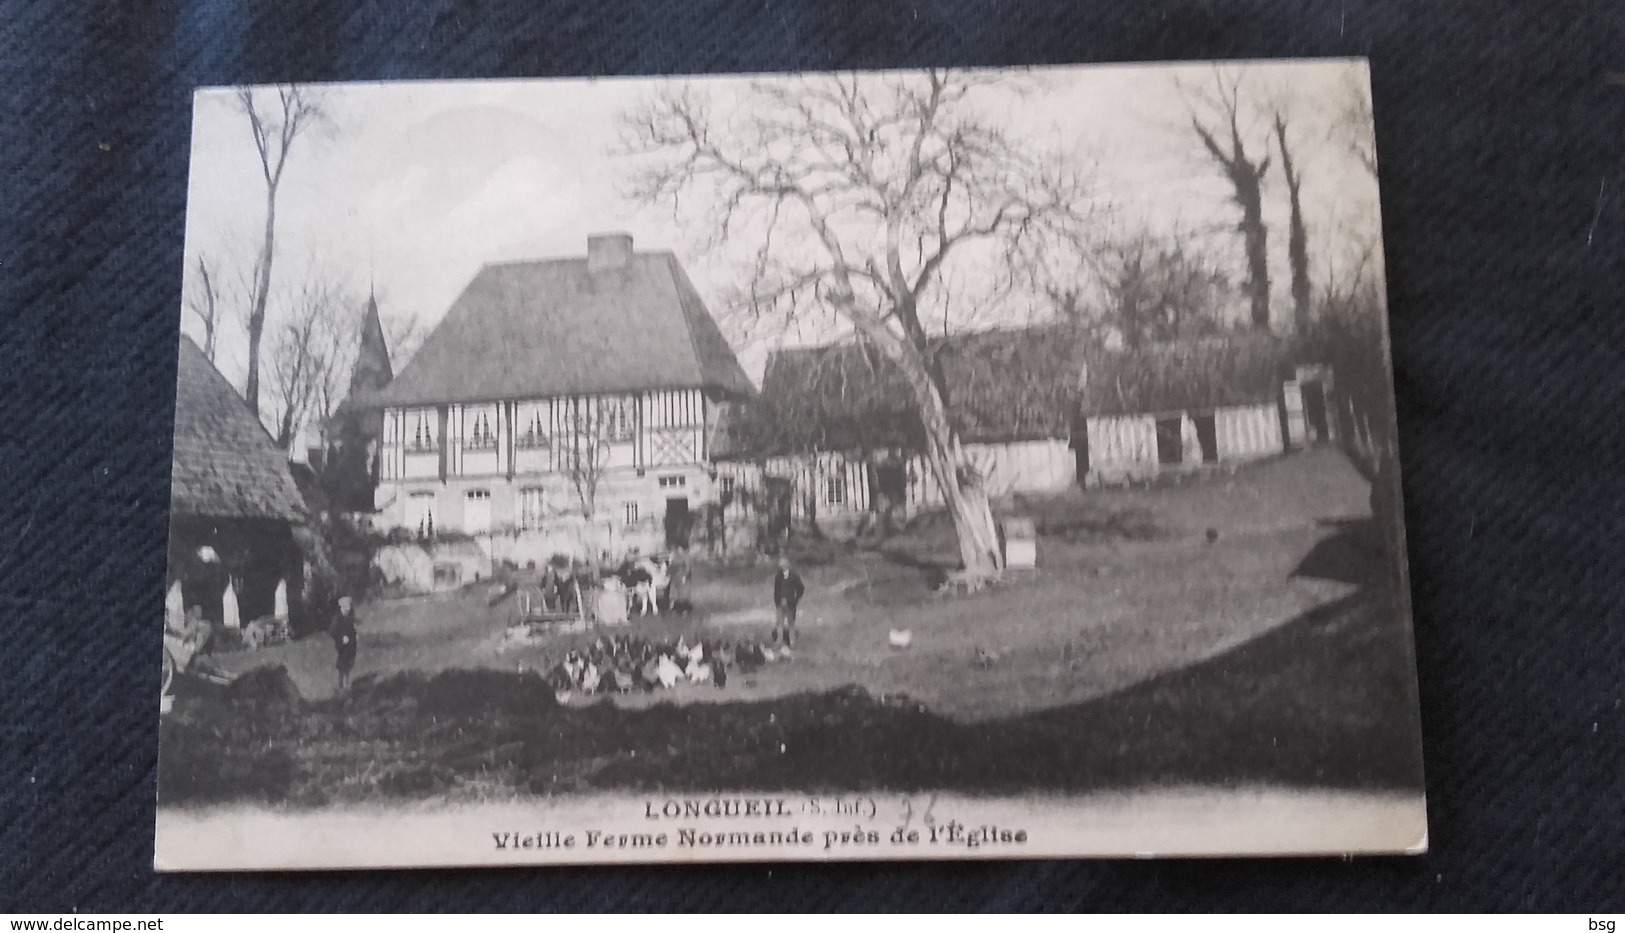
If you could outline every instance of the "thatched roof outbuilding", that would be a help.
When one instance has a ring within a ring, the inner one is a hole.
[[[930,349],[942,370],[952,422],[966,443],[998,443],[1069,438],[1079,418],[1154,414],[1273,402],[1294,368],[1292,347],[1277,337],[1247,334],[1111,351],[1088,343],[1069,327],[1047,325],[959,334],[935,342]],[[845,342],[822,346],[784,349],[770,357],[758,399],[732,409],[713,448],[723,459],[743,459],[810,452],[917,448],[924,434],[896,365],[862,344]]]
[[[1078,377],[1076,398],[1078,412],[1086,417],[1115,416],[1200,411],[1273,402],[1280,394],[1282,383],[1292,378],[1295,365],[1293,350],[1285,340],[1266,334],[1247,334],[1197,340],[1151,344],[1140,349],[1090,353]]]
[[[866,345],[846,342],[822,346],[786,348],[769,358],[758,399],[734,409],[719,443],[723,457],[772,456],[816,450],[912,449],[921,443],[923,431],[904,380],[894,364]],[[1073,357],[1064,330],[1038,327],[966,333],[938,341],[930,348],[948,386],[950,415],[963,439],[974,442],[1005,442],[1066,435],[1071,387],[1064,375]]]
[[[261,519],[300,522],[306,515],[299,491],[289,471],[287,459],[240,395],[192,340],[182,336],[179,355],[175,428],[172,463],[172,515],[221,519]]]

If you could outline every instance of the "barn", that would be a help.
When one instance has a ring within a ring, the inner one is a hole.
[[[179,353],[173,462],[168,586],[170,611],[195,607],[211,622],[231,625],[295,611],[305,575],[305,559],[299,541],[308,536],[306,510],[285,457],[242,398],[195,343],[183,336]]]
[[[928,467],[917,454],[923,434],[899,372],[875,351],[852,341],[820,346],[784,348],[770,356],[758,398],[729,410],[712,450],[725,488],[754,492],[768,476],[786,479],[793,485],[792,516],[837,521],[876,512],[909,511],[941,501]],[[1077,356],[1073,331],[1058,327],[1026,327],[964,333],[937,341],[931,351],[948,387],[949,410],[968,459],[977,466],[993,496],[1062,489],[1075,481],[1074,458],[1069,445]]]
[[[1086,486],[1141,480],[1172,471],[1192,471],[1255,460],[1332,439],[1332,420],[1327,416],[1332,374],[1324,365],[1302,364],[1289,342],[1269,335],[1246,334],[1089,354],[1079,370],[1071,438],[1077,474]]]
[[[1062,326],[1033,326],[958,334],[935,342],[931,350],[947,388],[949,411],[968,461],[978,469],[993,497],[1148,480],[1160,475],[1222,468],[1332,439],[1329,371],[1325,366],[1301,365],[1290,342],[1268,335],[1245,334],[1124,349],[1102,349]],[[718,473],[743,507],[770,477],[791,485],[790,514],[798,519],[841,520],[878,512],[935,505],[940,499],[919,450],[921,431],[900,376],[880,354],[855,342],[782,349],[770,357],[758,398],[729,410],[713,448]]]

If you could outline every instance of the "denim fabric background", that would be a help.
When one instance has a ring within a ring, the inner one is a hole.
[[[59,910],[978,909],[1625,909],[1625,582],[1625,291],[1625,77],[1625,5],[1608,2],[1124,0],[1086,4],[1049,0],[578,0],[67,2],[0,0],[0,610],[0,910]],[[150,871],[161,601],[191,87],[240,82],[615,74],[1367,54],[1373,62],[1434,850],[1420,859],[1142,863],[1049,863],[731,867],[158,877]]]

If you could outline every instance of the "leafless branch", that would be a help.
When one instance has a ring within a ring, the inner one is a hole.
[[[236,104],[247,120],[264,179],[266,197],[263,232],[255,264],[255,273],[250,293],[248,320],[249,352],[247,381],[245,395],[251,408],[258,413],[260,406],[260,358],[275,250],[275,217],[279,187],[295,140],[315,127],[330,122],[317,91],[300,86],[280,85],[274,89],[274,101],[261,101],[268,95],[247,87],[237,89]]]

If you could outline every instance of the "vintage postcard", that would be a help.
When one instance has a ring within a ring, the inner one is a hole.
[[[1369,82],[1364,61],[1329,60],[991,70],[214,88],[196,93],[179,357],[164,645],[155,865],[169,871],[651,862],[1420,853],[1427,838]]]

